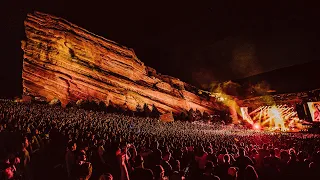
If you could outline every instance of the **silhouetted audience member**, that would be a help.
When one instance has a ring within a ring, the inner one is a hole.
[[[247,180],[257,180],[259,179],[257,174],[253,166],[249,165],[245,168],[244,177],[244,179]]]
[[[134,164],[134,169],[131,174],[131,180],[152,180],[153,178],[153,172],[149,169],[145,169],[143,163],[143,157],[139,155],[135,157]]]

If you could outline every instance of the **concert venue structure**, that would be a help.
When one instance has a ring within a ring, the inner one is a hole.
[[[51,3],[40,1],[9,1],[3,3],[2,22],[4,52],[1,53],[0,90],[0,179],[15,180],[171,180],[283,180],[290,179],[320,180],[320,82],[317,78],[320,62],[318,37],[320,29],[316,26],[318,10],[300,6],[301,2],[281,2],[262,4],[258,1],[251,2],[237,1],[231,3],[223,1],[142,1],[116,1],[86,2],[58,0]]]
[[[316,103],[316,98],[310,101],[306,100],[306,92],[275,95],[266,95],[247,98],[231,96],[221,93],[216,94],[200,90],[171,76],[162,75],[152,68],[145,66],[136,56],[133,50],[94,34],[63,19],[39,12],[28,14],[25,24],[26,39],[21,42],[24,53],[22,78],[24,95],[44,99],[49,102],[58,99],[65,107],[68,103],[83,100],[87,100],[106,103],[106,105],[113,104],[121,108],[128,109],[135,111],[138,107],[148,106],[150,108],[156,108],[162,113],[173,113],[178,114],[192,109],[212,114],[217,110],[229,110],[234,123],[248,125],[255,129],[262,129],[276,131],[288,131],[295,132],[303,130],[320,121],[320,104]]]

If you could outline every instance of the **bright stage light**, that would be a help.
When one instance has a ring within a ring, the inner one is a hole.
[[[247,114],[243,113],[242,112],[243,120],[245,120],[252,125],[252,129],[259,130],[263,129],[278,130],[285,131],[290,130],[291,127],[295,127],[298,126],[299,122],[298,123],[299,117],[298,119],[297,113],[293,107],[289,107],[286,105],[275,105],[273,106],[261,106],[253,111]],[[240,110],[245,112],[243,106]]]
[[[260,130],[261,126],[258,124],[254,124],[253,127],[253,129],[258,130]]]

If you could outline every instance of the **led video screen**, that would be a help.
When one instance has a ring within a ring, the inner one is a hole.
[[[316,122],[320,122],[320,102],[308,102],[308,104],[307,102],[308,106],[312,119],[312,121]]]

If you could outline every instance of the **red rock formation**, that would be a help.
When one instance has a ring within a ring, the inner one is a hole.
[[[22,41],[22,48],[24,52],[23,69],[22,77],[23,81],[24,94],[39,97],[44,97],[49,101],[55,98],[59,99],[64,106],[71,101],[75,102],[80,99],[103,101],[107,104],[111,101],[113,104],[135,110],[138,104],[142,107],[145,103],[152,107],[153,103],[161,112],[181,112],[182,110],[197,109],[201,111],[211,112],[216,107],[211,97],[198,94],[197,89],[183,82],[176,78],[159,74],[153,69],[144,65],[136,56],[133,50],[94,34],[63,19],[38,12],[32,14],[28,14],[25,23],[26,40]]]

